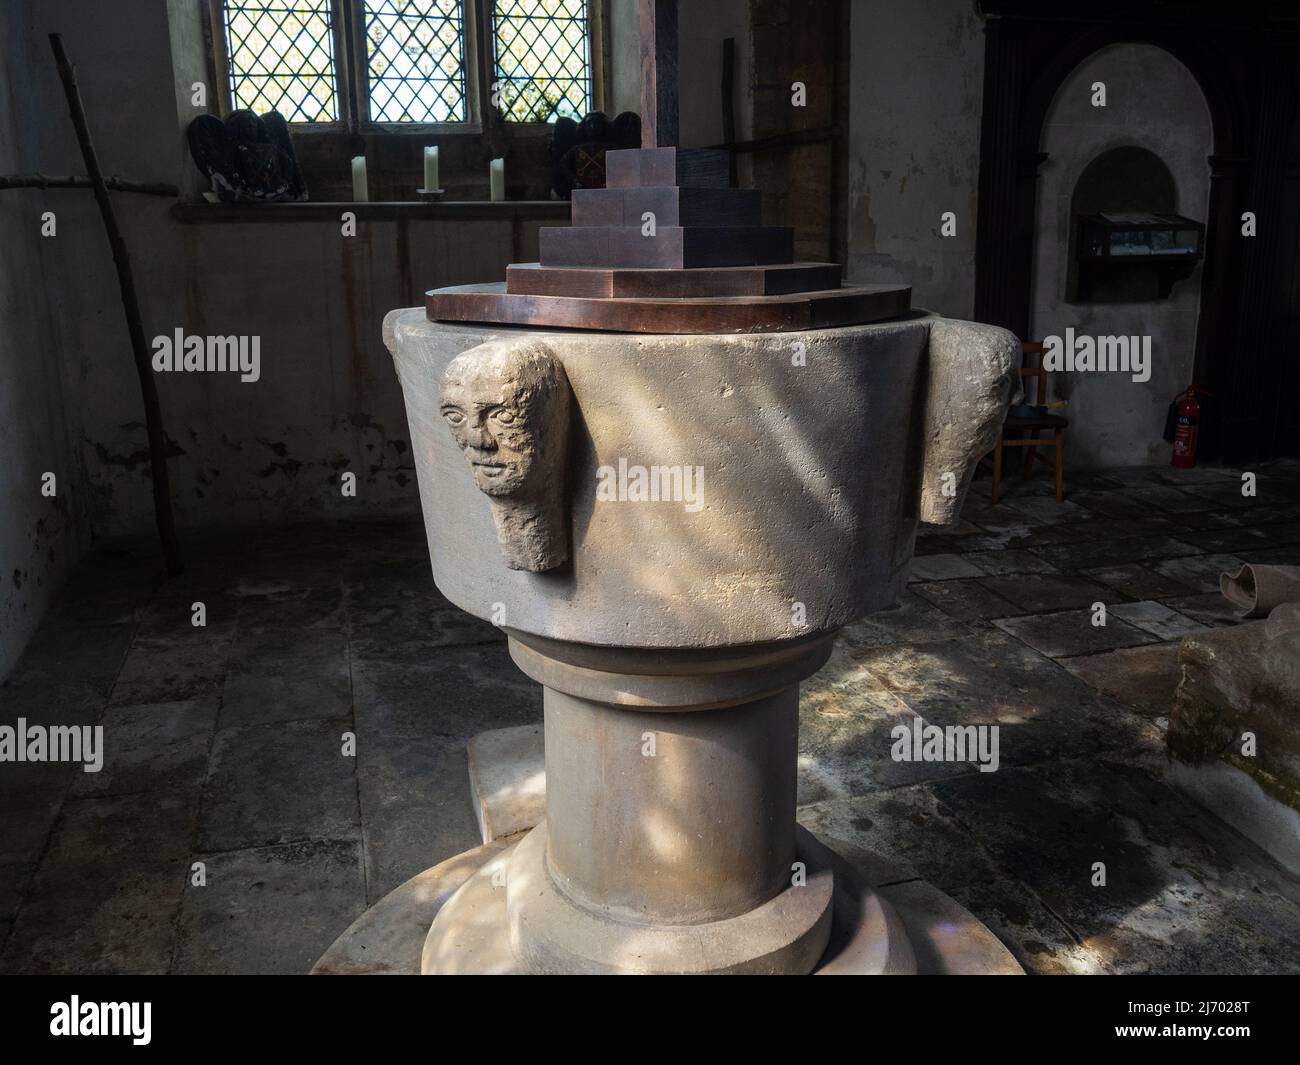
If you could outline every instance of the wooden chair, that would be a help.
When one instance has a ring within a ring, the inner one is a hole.
[[[1034,378],[1036,382],[1033,403],[1011,408],[1004,424],[1002,434],[993,453],[992,501],[996,503],[1000,495],[1002,472],[1003,448],[1026,447],[1022,468],[1022,479],[1029,479],[1035,459],[1054,467],[1056,501],[1063,502],[1063,434],[1069,423],[1067,418],[1052,413],[1043,408],[1046,397],[1047,372],[1041,364],[1045,346],[1040,342],[1024,342],[1022,346],[1024,364],[1019,372],[1021,379]],[[1054,462],[1037,452],[1040,447],[1054,448]],[[1052,431],[1052,440],[1040,439],[1042,431]]]

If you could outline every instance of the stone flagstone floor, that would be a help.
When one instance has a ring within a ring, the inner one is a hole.
[[[97,775],[66,765],[0,765],[0,970],[10,972],[302,973],[366,906],[421,869],[478,843],[466,782],[465,741],[480,730],[541,720],[540,692],[510,662],[499,632],[449,606],[433,588],[419,520],[309,525],[188,545],[188,573],[161,585],[149,542],[100,546],[84,562],[0,694],[0,723],[103,724],[108,757]],[[842,633],[830,663],[804,687],[799,817],[813,829],[875,850],[962,900],[1035,972],[1300,972],[1300,881],[1229,827],[1164,782],[1163,717],[1177,677],[1177,638],[1202,626],[1233,623],[1217,591],[1217,573],[1242,561],[1300,563],[1300,462],[1260,467],[1256,497],[1242,498],[1239,471],[1139,469],[1070,477],[1068,501],[1057,505],[1044,481],[1019,482],[993,507],[985,480],[974,485],[958,526],[921,536],[912,581],[898,609],[870,617]],[[982,774],[969,764],[894,762],[891,729],[919,718],[928,724],[999,724],[1000,770]],[[207,605],[207,627],[190,625],[193,601]],[[1105,862],[1107,886],[1092,886],[1093,863]],[[1108,604],[1106,626],[1091,624],[1096,602]],[[204,863],[206,886],[191,885],[194,862]],[[355,758],[342,754],[347,732],[356,734]]]

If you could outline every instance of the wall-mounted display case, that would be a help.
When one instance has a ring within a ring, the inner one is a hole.
[[[1204,224],[1177,214],[1144,212],[1104,212],[1079,216],[1077,249],[1078,267],[1078,299],[1086,300],[1097,281],[1120,270],[1148,269],[1156,272],[1160,298],[1167,298],[1175,282],[1189,276],[1203,255]]]

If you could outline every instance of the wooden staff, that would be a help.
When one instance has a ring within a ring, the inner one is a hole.
[[[60,34],[54,33],[49,38],[69,106],[70,113],[90,182],[106,231],[118,277],[121,296],[143,399],[150,459],[155,515],[167,571],[171,575],[182,573],[183,565],[171,508],[164,433],[157,390],[151,367],[148,345],[144,333],[130,260],[93,144],[74,70],[67,56]]]

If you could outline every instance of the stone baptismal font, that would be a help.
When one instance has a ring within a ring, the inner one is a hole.
[[[887,892],[878,858],[818,839],[795,824],[799,684],[827,661],[837,629],[896,602],[906,585],[918,523],[953,522],[977,460],[994,445],[1011,393],[1020,344],[1005,330],[911,310],[905,285],[843,286],[834,264],[793,263],[791,230],[758,225],[756,197],[728,187],[726,153],[676,148],[676,0],[642,0],[643,149],[608,153],[609,188],[574,192],[572,227],[541,231],[541,263],[511,266],[505,283],[431,291],[427,308],[392,311],[384,331],[404,391],[435,584],[455,606],[504,628],[514,663],[544,689],[545,817],[523,836],[498,840],[427,870],[376,904],[321,958],[317,972],[534,973],[816,973],[1019,972],[1014,959],[976,918],[938,890]]]

